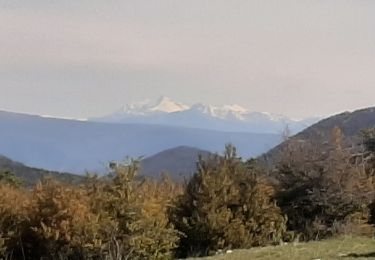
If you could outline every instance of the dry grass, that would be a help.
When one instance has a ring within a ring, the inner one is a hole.
[[[250,259],[289,260],[305,260],[322,259],[320,260],[337,259],[345,260],[354,259],[375,259],[375,240],[370,238],[362,237],[354,237],[346,236],[339,238],[316,242],[303,243],[283,245],[284,246],[256,248],[248,250],[236,250],[232,253],[219,255],[211,257],[202,258],[206,260],[246,260]]]

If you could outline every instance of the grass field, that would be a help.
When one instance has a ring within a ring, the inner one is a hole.
[[[351,237],[347,236],[339,238],[316,242],[289,244],[281,246],[271,247],[256,248],[248,250],[236,250],[232,253],[203,258],[205,260],[251,260],[255,259],[290,260],[302,260],[306,259],[310,260],[314,259],[318,260],[335,259],[347,260],[354,259],[375,259],[375,240],[370,238],[360,237]]]

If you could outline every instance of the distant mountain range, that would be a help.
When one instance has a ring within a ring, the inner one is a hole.
[[[212,152],[221,152],[224,148],[224,144],[230,142],[237,146],[241,156],[246,158],[264,153],[260,158],[264,158],[268,161],[275,159],[283,151],[283,147],[294,141],[302,142],[310,140],[317,140],[322,143],[326,143],[331,137],[331,132],[334,127],[338,126],[351,144],[359,144],[361,130],[368,128],[375,127],[375,108],[368,108],[352,112],[345,112],[320,121],[284,142],[278,145],[281,141],[280,135],[272,134],[234,133],[179,127],[139,124],[116,124],[57,119],[5,112],[0,112],[0,154],[8,157],[0,156],[0,170],[6,169],[16,172],[17,176],[27,180],[27,184],[31,185],[42,176],[51,175],[64,180],[73,181],[79,180],[78,176],[43,170],[39,168],[64,172],[82,173],[86,170],[103,172],[108,161],[120,161],[127,155],[135,157],[144,156],[141,162],[141,175],[157,177],[163,172],[170,173],[173,179],[180,180],[194,173],[198,155],[206,156]],[[11,160],[21,161],[20,163]],[[28,167],[23,164],[33,166]]]
[[[345,112],[326,118],[311,126],[271,149],[258,158],[261,160],[270,163],[268,166],[272,166],[280,158],[285,155],[285,148],[293,142],[302,145],[307,142],[311,142],[321,145],[323,150],[320,152],[325,152],[325,149],[330,149],[330,142],[332,139],[332,132],[335,127],[340,128],[344,137],[343,144],[352,152],[358,152],[359,146],[362,142],[361,137],[361,131],[367,129],[375,127],[375,107],[362,109],[352,112]],[[146,175],[155,176],[156,173],[165,172],[171,172],[173,178],[178,180],[184,177],[189,177],[195,170],[198,154],[206,156],[210,153],[189,147],[180,147],[168,150],[146,159],[144,165]]]
[[[167,97],[161,97],[157,102],[148,101],[140,102],[126,105],[119,110],[107,116],[88,119],[91,121],[113,123],[130,123],[153,124],[208,129],[222,131],[241,132],[264,133],[269,133],[280,134],[287,126],[292,133],[296,133],[304,129],[319,120],[318,117],[299,120],[294,120],[282,115],[273,114],[264,112],[254,112],[242,107],[238,105],[232,105],[216,106],[201,104],[195,104],[191,106],[175,101]]]
[[[164,174],[176,181],[183,181],[188,179],[196,172],[196,168],[199,156],[208,157],[210,152],[186,146],[181,146],[174,148],[165,150],[147,158],[142,159],[140,166],[139,177],[150,177],[156,179],[160,179]],[[51,177],[60,181],[76,184],[80,183],[84,180],[84,176],[80,175],[50,171],[38,168],[30,167],[19,162],[10,159],[4,156],[0,155],[0,172],[8,171],[12,173],[22,181],[24,185],[30,187],[34,185],[43,178],[47,177]]]
[[[119,124],[59,119],[30,115],[6,112],[0,112],[0,154],[27,165],[33,167],[62,172],[69,172],[81,174],[86,171],[97,171],[104,172],[108,162],[113,160],[118,161],[123,160],[126,156],[137,157],[141,156],[148,157],[165,150],[180,146],[188,146],[211,152],[222,152],[226,143],[231,143],[237,146],[240,155],[246,158],[256,156],[268,150],[281,142],[281,134],[237,132],[228,132],[172,126],[145,124]]]

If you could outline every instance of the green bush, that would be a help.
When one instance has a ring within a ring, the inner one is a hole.
[[[4,171],[0,171],[0,184],[7,184],[14,187],[21,187],[23,183],[14,173],[8,170],[2,170]]]
[[[236,149],[232,146],[227,146],[224,156],[215,155],[205,160],[201,158],[198,164],[197,171],[188,184],[184,192],[177,200],[170,213],[172,221],[177,229],[183,233],[179,250],[179,256],[198,256],[210,254],[217,250],[232,248],[249,248],[255,246],[261,246],[280,242],[286,231],[286,221],[281,212],[271,198],[273,191],[272,187],[257,177],[257,168],[251,163],[245,164],[236,155]]]

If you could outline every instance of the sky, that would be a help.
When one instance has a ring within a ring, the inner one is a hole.
[[[156,99],[162,95],[189,104],[200,102],[216,105],[237,104],[254,111],[265,111],[295,117],[321,116],[375,105],[375,0],[257,0],[125,0],[32,0],[0,0],[0,110],[67,117],[84,118],[103,115],[113,112],[126,103],[147,99]]]

